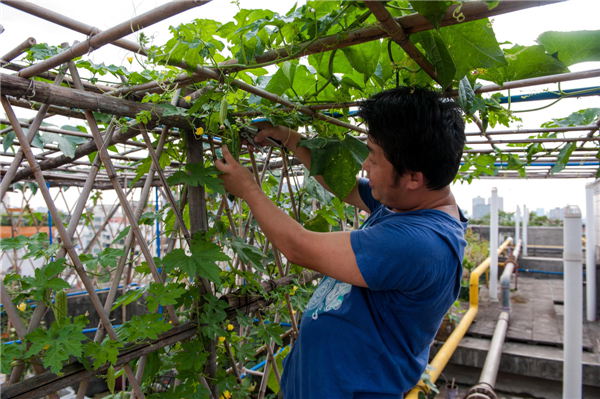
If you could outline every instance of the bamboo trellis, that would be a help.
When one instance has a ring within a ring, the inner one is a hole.
[[[36,42],[30,37],[0,58],[0,67],[18,74],[0,73],[1,100],[6,116],[0,123],[8,123],[17,136],[19,152],[1,152],[2,166],[1,201],[15,183],[35,181],[51,214],[61,247],[58,257],[68,256],[79,279],[72,277],[75,285],[83,284],[101,321],[94,338],[98,342],[105,334],[117,338],[109,314],[121,284],[127,286],[131,281],[133,260],[139,264],[143,259],[151,270],[152,281],[161,284],[165,281],[151,253],[163,244],[150,245],[158,236],[140,224],[143,213],[148,210],[152,188],[156,190],[156,202],[169,203],[176,220],[174,230],[166,245],[167,252],[176,247],[189,248],[192,234],[208,229],[205,193],[202,187],[190,187],[187,192],[173,193],[165,179],[182,165],[175,163],[162,168],[159,159],[167,141],[187,140],[188,163],[201,162],[205,156],[214,156],[219,143],[210,138],[196,139],[188,121],[181,116],[165,114],[160,108],[139,102],[141,94],[161,91],[162,83],[154,82],[131,87],[98,85],[81,80],[72,59],[107,44],[114,44],[143,55],[147,50],[121,37],[170,16],[203,4],[208,1],[172,2],[104,31],[32,4],[13,0],[1,0],[4,4],[88,35],[88,41],[74,44],[69,50],[27,68],[10,62]],[[589,167],[596,162],[599,121],[594,125],[566,128],[467,132],[467,155],[494,152],[497,148],[525,160],[527,150],[509,145],[536,142],[547,144],[546,151],[526,169],[528,177],[549,177],[551,165],[557,161],[561,144],[569,142],[579,143],[570,164],[551,178],[594,177],[598,167]],[[288,48],[272,50],[258,57],[255,62],[266,65],[389,37],[396,41],[436,81],[436,71],[407,39],[410,34],[433,28],[427,20],[418,14],[393,19],[380,3],[367,2],[380,24],[348,32],[344,38],[332,35],[298,46],[301,50],[291,53]],[[116,235],[109,222],[120,207],[131,229],[124,239],[123,250],[112,276],[107,298],[103,304],[96,293],[98,285],[87,273],[78,257],[79,253],[89,253],[99,242],[99,236],[108,230],[111,237]],[[34,362],[34,371],[41,375],[21,381],[24,364],[16,365],[2,391],[6,399],[47,396],[74,382],[81,382],[77,398],[83,398],[88,379],[99,371],[90,372],[77,365],[68,366],[61,377],[45,372],[40,364]],[[134,397],[144,398],[140,384],[145,360],[139,360],[137,372],[130,368],[129,363],[163,347],[190,338],[201,326],[188,322],[179,323],[175,308],[169,306],[166,313],[175,327],[153,342],[128,348],[120,353],[117,366],[124,368]],[[285,152],[269,150],[268,154],[257,159],[249,154],[256,180],[261,183],[273,166],[281,170],[278,194],[285,188],[290,196],[292,214],[299,215],[294,165]],[[362,127],[340,121],[318,111],[330,108],[349,108],[357,103],[308,105],[295,103],[239,80],[227,79],[232,86],[313,118],[360,133],[367,133]],[[502,2],[491,11],[484,2],[468,2],[461,7],[464,19],[453,18],[451,8],[439,25],[446,26],[550,3],[541,2]],[[94,190],[109,190],[117,194],[118,202],[108,213],[102,205],[101,225],[91,228],[93,237],[87,242],[82,239],[81,220],[86,218],[86,206]],[[243,70],[234,59],[215,68],[193,67],[193,74],[183,73],[170,83],[182,89],[205,79],[222,83],[226,74]],[[51,144],[38,151],[32,149],[31,142],[37,131],[65,134],[89,140],[77,147],[73,156],[60,155],[60,149]],[[489,92],[600,76],[600,70],[550,76],[481,87],[476,92]],[[38,303],[27,327],[23,322],[2,284],[2,303],[20,339],[39,326],[46,309],[43,303]],[[208,280],[201,280],[200,289],[228,301],[230,315],[239,310],[252,314],[269,303],[262,298],[241,299],[232,292],[219,294]],[[293,282],[289,264],[267,240],[261,249],[272,252],[277,271],[276,276],[265,276],[264,287],[267,291]],[[132,118],[142,111],[150,111],[153,117],[148,124],[131,124],[124,129],[113,124],[102,133],[91,111]],[[62,115],[85,120],[91,134],[44,127],[41,122],[53,115]],[[279,377],[273,342],[267,342],[261,351],[266,353],[266,366],[260,377],[258,398],[264,397],[270,369]],[[231,235],[253,244],[254,229],[251,214]],[[222,196],[218,213],[233,221],[241,205]],[[130,185],[136,174],[128,162],[152,159],[146,178]],[[286,336],[294,337],[299,328],[290,296],[285,294],[285,307],[292,325]],[[13,107],[38,109],[37,117],[27,122],[18,119]],[[69,213],[69,222],[66,229],[56,205],[61,197]],[[558,131],[564,138],[530,139],[528,134]],[[225,341],[232,362],[231,371],[239,379],[246,365],[236,363]],[[62,187],[77,187],[77,201],[67,201]],[[206,348],[211,355],[206,374],[213,377],[215,344]],[[69,70],[68,77],[48,71],[60,65]],[[187,202],[190,210],[190,230],[186,227],[183,211]],[[176,95],[172,104],[186,108],[191,104]],[[517,171],[501,170],[497,177],[516,177]],[[216,399],[219,393],[202,377],[202,382]],[[53,79],[54,85],[32,79],[37,76]],[[250,267],[236,257],[233,268]],[[160,136],[156,146],[151,142],[149,131]],[[109,153],[107,147],[119,145],[119,154]],[[302,276],[302,281],[310,281],[317,276],[309,273]],[[59,86],[63,77],[72,87]],[[84,156],[97,153],[95,160],[86,160]],[[15,269],[23,266],[14,255]],[[25,193],[26,203],[31,199],[32,193]],[[190,65],[176,64],[188,71]],[[273,323],[282,316],[276,313]],[[129,100],[116,96],[129,95]],[[133,253],[136,247],[142,254]],[[138,199],[133,207],[135,193]]]

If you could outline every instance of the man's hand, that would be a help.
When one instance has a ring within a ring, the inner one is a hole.
[[[226,145],[222,146],[223,159],[218,159],[214,162],[216,167],[221,173],[220,177],[223,181],[226,190],[232,194],[240,198],[245,199],[255,190],[261,191],[256,182],[252,173],[233,158]]]

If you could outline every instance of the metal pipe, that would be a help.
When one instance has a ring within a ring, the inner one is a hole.
[[[426,372],[429,376],[430,381],[435,382],[440,375],[472,323],[478,311],[479,299],[479,282],[480,276],[490,267],[490,257],[488,257],[476,268],[470,273],[469,294],[469,308],[457,326],[440,349],[434,358],[430,363],[430,367]],[[419,399],[419,392],[428,392],[428,388],[422,380],[407,394],[406,399]],[[509,236],[498,249],[498,253],[503,253],[513,240]]]
[[[502,297],[502,311],[499,316],[484,365],[481,372],[478,384],[470,389],[466,398],[473,399],[496,398],[494,388],[500,363],[503,345],[508,327],[510,316],[510,287],[511,275],[516,267],[515,263],[520,251],[521,242],[517,240],[517,244],[511,256],[511,261],[507,262],[501,277]]]
[[[483,367],[480,377],[480,384],[486,384],[493,388],[495,385],[496,379],[501,357],[502,347],[505,339],[509,318],[509,312],[503,311],[500,315],[491,341],[490,348]]]
[[[529,212],[526,205],[524,205],[523,208],[523,213],[522,234],[522,246],[523,256],[527,256],[528,254],[528,228],[529,216]]]
[[[491,301],[498,301],[498,223],[498,201],[497,188],[493,187],[490,202],[490,232],[489,251],[491,259],[490,264],[489,297]]]
[[[508,312],[509,312],[511,307],[510,302],[510,288],[511,276],[515,268],[514,263],[510,262],[506,264],[500,281],[501,288],[502,310]]]
[[[517,206],[515,214],[515,242],[519,242],[521,238],[520,236],[520,232],[521,214],[520,208],[517,204]]]
[[[581,213],[578,206],[566,206],[564,210],[564,226],[563,230],[564,250],[563,256],[564,268],[564,352],[563,375],[563,398],[582,398],[582,392],[582,303],[582,251],[581,238],[582,230]]]
[[[596,308],[596,255],[595,218],[593,191],[593,184],[588,184],[586,187],[586,222],[585,226],[586,238],[586,245],[585,249],[586,257],[586,317],[588,321],[595,321],[597,309]]]

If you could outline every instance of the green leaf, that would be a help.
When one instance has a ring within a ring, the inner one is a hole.
[[[263,263],[266,258],[266,256],[261,250],[256,247],[252,245],[246,244],[241,238],[235,238],[230,241],[231,249],[237,254],[242,262],[246,264],[251,265],[256,269],[264,273],[268,273],[267,272]]]
[[[183,295],[186,291],[184,284],[173,283],[169,283],[165,285],[158,283],[151,283],[148,290],[148,295],[146,298],[146,303],[149,311],[154,312],[158,309],[159,305],[173,305],[177,303],[177,299]]]
[[[63,321],[63,323],[53,323],[48,330],[39,328],[30,333],[26,337],[26,341],[32,345],[24,356],[35,356],[40,355],[43,365],[55,373],[60,373],[64,361],[68,360],[71,356],[80,357],[83,349],[82,341],[88,338],[81,331],[87,325],[87,319],[83,316],[79,316],[72,322],[68,319]]]
[[[144,294],[145,290],[143,289],[133,289],[120,296],[114,303],[111,309],[111,311],[116,309],[121,306],[126,306],[131,303],[136,301]]]
[[[365,83],[372,75],[375,71],[378,62],[381,49],[381,43],[378,41],[373,41],[344,48],[342,51],[353,68],[363,74]]]
[[[128,226],[124,229],[113,239],[112,244],[118,243],[121,240],[125,238],[128,234],[131,228],[131,226]]]
[[[445,27],[440,30],[440,34],[453,60],[456,70],[454,78],[458,81],[467,74],[471,70],[479,68],[493,68],[502,66],[507,64],[503,52],[499,46],[490,22],[488,19],[477,20]]]
[[[179,373],[195,373],[202,372],[204,366],[208,357],[208,352],[204,351],[198,351],[198,347],[202,347],[202,343],[197,339],[187,342],[183,342],[180,344],[181,348],[176,352],[172,359]]]
[[[332,138],[328,139],[319,138],[310,140],[303,140],[300,145],[310,149],[312,158],[310,173],[311,176],[322,175],[325,181],[335,195],[342,199],[346,197],[356,184],[356,176],[361,167],[362,163],[368,154],[365,145],[350,135],[346,135],[344,140],[340,141]]]
[[[511,81],[568,72],[568,70],[564,64],[554,57],[546,53],[544,47],[540,45],[526,47],[517,45],[509,49],[505,50],[505,57],[508,65],[496,68],[489,69],[479,76],[483,79],[488,80],[501,84],[507,81]]]
[[[122,342],[106,338],[102,343],[91,341],[84,343],[84,350],[85,354],[93,359],[92,365],[95,370],[99,368],[107,363],[115,366],[119,352],[119,351],[124,345]]]
[[[181,184],[187,184],[190,186],[196,187],[202,185],[213,192],[224,193],[223,182],[217,177],[219,172],[214,166],[206,167],[200,163],[190,163],[185,166],[186,172],[178,171],[168,178],[167,181],[170,185]]]
[[[47,144],[56,143],[65,156],[72,158],[75,156],[75,152],[77,145],[89,141],[84,138],[53,133],[45,132],[39,136],[41,136],[41,140],[43,144]]]
[[[12,130],[11,130],[4,135],[3,140],[3,148],[5,152],[8,151],[8,150],[12,145],[16,136],[16,133]]]
[[[8,238],[4,238],[0,240],[0,250],[5,251],[24,248],[29,243],[29,238],[22,235],[17,236]]]
[[[270,389],[275,393],[278,393],[280,390],[280,385],[274,370],[271,367],[270,371],[267,384]],[[274,355],[275,360],[277,364],[278,370],[283,370],[283,360],[286,358],[290,351],[291,346],[287,345],[284,349]]]
[[[424,49],[426,58],[433,66],[437,74],[438,80],[444,88],[448,87],[452,82],[455,75],[456,69],[453,59],[446,45],[439,32],[435,31],[423,31],[411,36],[411,38],[415,43],[419,43]]]
[[[368,156],[369,152],[368,148],[366,144],[355,137],[347,133],[343,142],[346,147],[350,152],[352,156],[357,163],[362,165]]]
[[[301,100],[310,93],[314,91],[315,78],[304,65],[299,65],[297,61],[285,61],[277,71],[270,79],[264,89],[278,95],[288,94],[291,97],[296,98]]]
[[[194,239],[191,247],[191,251],[197,267],[197,274],[219,284],[220,280],[219,275],[220,269],[216,262],[219,261],[226,261],[230,260],[228,256],[224,254],[222,250],[218,245],[211,242],[198,239]]]
[[[10,375],[12,368],[13,362],[18,359],[22,359],[26,348],[24,344],[13,343],[9,345],[3,343],[1,344],[2,354],[0,357],[0,373],[7,375]]]
[[[342,145],[337,145],[328,150],[328,166],[324,171],[322,175],[326,183],[332,190],[334,194],[340,198],[344,198],[349,194],[356,184],[356,175],[360,169],[360,165],[355,162],[351,153],[348,148]]]
[[[561,32],[552,31],[543,33],[537,38],[538,43],[542,44],[548,53],[558,58],[564,64],[568,66],[581,62],[600,61],[600,29],[593,31],[583,31]]]
[[[542,124],[542,127],[561,127],[580,126],[584,126],[594,124],[600,117],[600,108],[588,108],[571,113],[569,116],[562,118],[556,118],[549,122]]]
[[[422,15],[436,27],[436,29],[439,29],[439,25],[445,14],[448,8],[454,2],[450,1],[410,1],[411,7],[417,12]]]
[[[157,339],[160,334],[167,331],[171,328],[171,325],[166,322],[161,314],[151,313],[152,314],[134,315],[132,318],[117,329],[117,334],[122,341],[127,342],[137,342],[149,339]]]
[[[559,154],[557,158],[557,161],[550,171],[552,174],[557,173],[561,171],[565,168],[568,161],[572,153],[576,147],[576,142],[571,142],[564,145]]]
[[[220,283],[220,269],[216,262],[229,260],[228,256],[224,254],[219,246],[213,243],[199,239],[194,239],[191,248],[192,256],[186,255],[184,249],[176,249],[167,254],[163,260],[166,272],[168,272],[176,268],[184,272],[189,276],[193,278],[197,276],[203,277],[217,283]]]
[[[116,266],[119,257],[124,256],[124,252],[122,249],[118,249],[107,247],[97,256],[97,260],[100,265],[104,267],[112,267]]]
[[[305,222],[304,223],[304,227],[308,230],[318,232],[329,232],[331,224],[329,223],[327,218],[321,213],[317,213],[317,214]]]

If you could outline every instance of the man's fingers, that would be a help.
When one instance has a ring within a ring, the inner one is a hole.
[[[230,163],[235,160],[228,149],[228,146],[224,144],[222,147],[223,158],[226,163]]]

